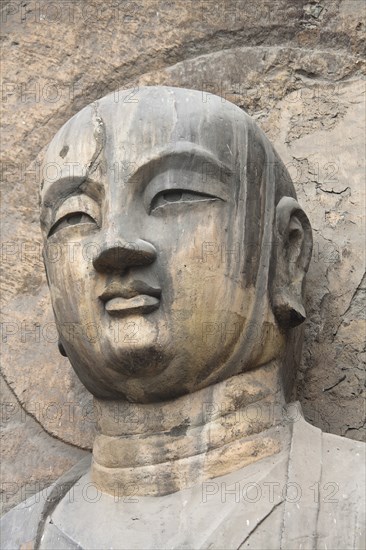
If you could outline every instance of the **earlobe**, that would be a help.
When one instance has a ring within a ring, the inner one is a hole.
[[[67,354],[63,346],[63,345],[59,339],[58,343],[58,347],[59,351],[62,356],[67,357]]]
[[[279,324],[284,328],[292,328],[302,323],[306,317],[303,301],[305,276],[309,266],[312,250],[312,232],[310,223],[306,215],[296,200],[290,197],[283,197],[279,202],[276,208],[276,244],[274,254],[274,265],[275,265],[271,297],[273,311]]]

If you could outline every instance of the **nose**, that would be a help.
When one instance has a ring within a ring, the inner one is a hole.
[[[121,240],[112,244],[108,243],[104,243],[101,247],[99,252],[93,260],[93,266],[98,272],[113,271],[117,270],[120,271],[135,266],[141,266],[151,264],[156,258],[156,248],[150,243],[140,239],[138,239],[133,242],[129,242]]]

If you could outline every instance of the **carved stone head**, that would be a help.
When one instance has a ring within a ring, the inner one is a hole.
[[[44,256],[54,312],[60,335],[60,347],[89,391],[100,398],[120,398],[143,403],[170,399],[202,388],[247,370],[257,368],[275,359],[282,362],[285,393],[289,393],[298,359],[300,331],[296,328],[305,318],[303,302],[304,278],[311,256],[312,240],[310,223],[298,203],[288,172],[267,139],[251,118],[239,108],[219,97],[185,89],[164,87],[143,87],[134,97],[127,91],[109,95],[84,108],[64,125],[51,142],[45,157],[43,172],[41,225],[44,237]]]

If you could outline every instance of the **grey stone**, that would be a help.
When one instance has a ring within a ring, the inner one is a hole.
[[[67,356],[83,384],[93,395],[97,426],[91,469],[83,476],[85,462],[53,486],[44,506],[31,508],[32,525],[20,543],[42,548],[222,548],[259,548],[270,544],[282,548],[362,548],[365,527],[363,521],[363,445],[328,436],[304,421],[296,405],[288,406],[301,353],[305,282],[312,251],[312,231],[308,217],[298,203],[290,175],[271,144],[251,118],[234,105],[208,93],[203,101],[201,92],[171,87],[142,87],[131,105],[130,90],[107,96],[83,109],[61,128],[47,150],[42,168],[41,215],[45,263],[62,354]],[[250,478],[256,498],[244,494],[226,507],[226,487],[234,485],[234,491]],[[16,510],[4,518],[8,544],[13,544]],[[132,342],[119,334],[126,325],[137,329],[137,338]],[[276,490],[261,501],[257,497],[261,483]],[[55,245],[62,252],[56,263],[50,254]],[[76,258],[64,253],[77,243]],[[206,508],[207,486],[214,498]],[[242,246],[233,258],[236,243]]]
[[[364,0],[343,0],[327,3],[317,19],[308,13],[312,4],[305,0],[258,0],[254,5],[243,1],[227,2],[218,10],[216,0],[201,2],[194,6],[182,0],[166,3],[156,0],[107,5],[102,1],[51,4],[31,2],[24,5],[18,0],[7,3],[2,12],[4,64],[2,147],[3,153],[2,237],[4,241],[2,295],[3,326],[17,329],[3,344],[4,406],[6,410],[1,452],[4,479],[10,482],[0,505],[5,512],[23,499],[26,494],[52,482],[90,449],[94,438],[90,395],[78,380],[66,358],[59,355],[54,341],[53,318],[42,262],[37,200],[38,164],[33,161],[64,122],[86,104],[120,88],[145,85],[170,85],[210,91],[240,106],[256,119],[289,167],[299,200],[314,227],[314,253],[307,279],[312,290],[307,296],[305,350],[297,377],[297,397],[302,403],[306,419],[325,431],[365,441],[364,412],[364,321],[344,315],[358,290],[362,290],[364,239],[364,171],[360,160],[364,155]]]
[[[249,548],[257,549],[330,548],[365,548],[365,530],[363,501],[364,471],[364,445],[321,432],[298,416],[293,424],[281,428],[282,436],[286,441],[286,448],[273,457],[266,458],[243,469],[182,491],[159,497],[124,496],[117,498],[98,492],[88,474],[74,477],[74,484],[45,521],[39,547],[44,549],[157,548],[226,548],[230,549]],[[13,510],[2,519],[8,529],[6,548],[18,548],[23,541],[35,541],[35,534],[42,516],[42,500],[38,506],[29,502],[32,516],[22,504],[17,507],[17,522]],[[17,528],[24,521],[28,527],[22,539]],[[352,478],[347,474],[349,469],[360,473]],[[13,528],[9,533],[9,523]]]

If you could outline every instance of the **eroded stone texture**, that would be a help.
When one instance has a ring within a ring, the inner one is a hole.
[[[51,459],[54,478],[81,455],[65,443],[88,449],[92,443],[93,419],[90,414],[90,398],[72,372],[68,362],[58,354],[40,253],[37,197],[38,177],[31,163],[64,121],[85,105],[111,91],[134,84],[167,84],[215,92],[247,110],[267,133],[290,170],[302,205],[309,214],[315,233],[314,255],[308,279],[308,320],[303,363],[299,376],[298,393],[307,417],[322,429],[362,440],[363,405],[364,321],[360,304],[364,292],[363,273],[363,175],[362,171],[364,118],[362,72],[363,2],[352,0],[327,3],[293,2],[257,2],[254,8],[245,8],[244,2],[236,2],[235,14],[230,6],[217,10],[215,1],[193,8],[188,2],[154,2],[130,3],[127,12],[121,13],[99,1],[89,3],[88,11],[83,11],[77,2],[72,21],[65,9],[55,23],[43,3],[28,3],[4,16],[4,51],[7,55],[2,104],[6,117],[3,131],[4,191],[2,202],[6,215],[3,224],[5,274],[2,294],[7,341],[3,343],[3,371],[6,380],[26,410],[33,414],[48,433],[59,438],[60,452]],[[12,421],[27,452],[15,454],[5,435],[3,471],[18,471],[17,483],[23,486],[53,440],[46,432],[35,447],[30,428],[13,415]],[[51,481],[45,464],[36,478],[45,483]],[[20,493],[5,504],[6,508],[23,499]],[[58,403],[58,413],[48,407],[50,403]],[[5,403],[14,403],[5,393]]]
[[[2,547],[9,550],[15,547],[26,548],[66,548],[70,549],[110,547],[143,548],[149,547],[164,548],[245,548],[292,549],[297,547],[330,548],[364,548],[364,509],[362,505],[364,477],[364,444],[325,433],[305,422],[300,414],[293,423],[289,418],[295,418],[293,409],[284,425],[277,427],[277,434],[282,441],[283,449],[275,455],[252,462],[249,466],[198,485],[192,485],[180,491],[160,496],[141,496],[137,491],[139,487],[134,484],[128,486],[128,491],[116,492],[113,496],[101,493],[96,500],[95,491],[87,493],[93,483],[88,472],[90,465],[88,459],[81,461],[70,471],[49,488],[48,499],[41,495],[35,495],[9,512],[4,518],[2,528]],[[361,474],[357,477],[339,469],[340,463]],[[358,512],[352,507],[357,503]]]
[[[34,417],[22,409],[14,395],[2,380],[1,384],[2,398],[2,427],[1,450],[2,455],[6,457],[6,467],[2,468],[1,480],[2,484],[1,491],[2,506],[4,510],[10,509],[18,503],[45,489],[63,473],[71,468],[75,463],[89,453],[66,444],[58,439],[47,434],[42,426]],[[24,437],[25,433],[29,436]]]

